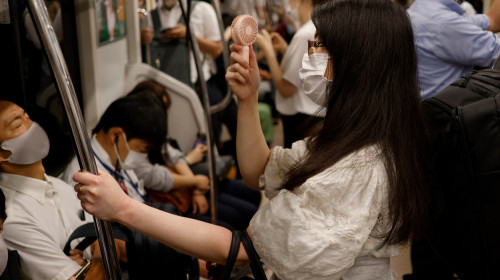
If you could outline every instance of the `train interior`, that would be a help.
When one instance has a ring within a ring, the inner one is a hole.
[[[90,133],[104,111],[111,102],[129,92],[138,82],[152,78],[165,86],[171,97],[173,106],[169,110],[168,124],[169,136],[176,139],[180,149],[187,154],[200,134],[208,134],[207,125],[206,110],[196,92],[190,87],[150,65],[143,63],[140,40],[140,14],[153,9],[156,4],[154,0],[138,1],[114,0],[118,7],[115,11],[121,25],[120,31],[103,39],[102,9],[100,0],[45,1],[50,18],[56,17],[50,7],[51,2],[57,2],[61,18],[62,39],[60,39],[61,58],[67,67],[75,96],[84,119],[86,132]],[[60,86],[55,80],[53,66],[47,59],[43,44],[39,49],[32,43],[36,38],[27,39],[26,20],[30,16],[27,11],[28,1],[14,0],[0,0],[0,33],[2,37],[1,56],[2,99],[8,99],[26,108],[34,120],[38,121],[46,130],[51,141],[51,152],[46,160],[47,173],[58,177],[75,154],[73,133],[67,122],[67,114],[60,98],[61,92]],[[401,252],[401,256],[391,259],[391,265],[399,277],[412,271],[409,261],[409,248]],[[277,116],[273,121],[274,138],[270,141],[271,146],[282,145],[283,137],[279,119]],[[227,132],[223,132],[223,139],[230,137]],[[263,5],[273,2],[260,0]],[[215,154],[219,153],[216,147]]]

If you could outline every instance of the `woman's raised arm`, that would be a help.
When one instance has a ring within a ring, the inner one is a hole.
[[[242,53],[243,46],[235,44],[231,46],[231,60],[232,64],[228,69],[226,75],[226,79],[231,88],[238,99],[238,110],[237,133],[236,146],[239,166],[244,182],[249,186],[253,188],[258,188],[259,184],[259,178],[263,173],[269,158],[270,152],[264,137],[260,124],[258,109],[258,90],[260,83],[260,79],[258,66],[252,46],[249,46],[249,58],[244,57]]]

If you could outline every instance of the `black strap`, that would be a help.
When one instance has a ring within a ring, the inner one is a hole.
[[[97,235],[95,231],[95,227],[94,223],[87,223],[77,228],[73,232],[69,237],[64,247],[63,252],[69,256],[69,252],[71,249],[71,243],[74,239],[85,237],[75,248],[83,251],[89,246],[97,239]],[[114,238],[123,240],[128,242],[127,230],[122,226],[116,223],[112,223],[112,227],[114,236]]]
[[[240,245],[241,233],[240,231],[233,231],[232,240],[230,249],[226,263],[223,270],[220,278],[218,279],[225,280],[229,280],[231,275],[232,270],[236,261],[239,250]]]
[[[247,232],[245,230],[241,231],[241,240],[248,256],[251,262],[250,265],[255,279],[260,280],[267,280],[264,270],[260,261],[260,259],[254,247],[252,242],[249,237]]]

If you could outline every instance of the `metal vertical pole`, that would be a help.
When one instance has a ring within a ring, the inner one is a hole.
[[[183,16],[187,25],[186,29],[188,33],[186,37],[189,38],[190,43],[192,49],[195,62],[200,83],[201,93],[203,99],[202,103],[206,120],[207,130],[207,155],[209,170],[209,178],[211,187],[210,194],[211,222],[215,224],[217,220],[218,206],[218,181],[216,180],[214,146],[212,134],[211,112],[207,87],[203,73],[201,59],[200,61],[201,53],[195,35],[189,25],[189,17],[191,4],[190,0],[188,0],[188,9],[186,13],[182,0],[179,0]]]
[[[97,168],[90,144],[83,118],[76,96],[75,90],[72,83],[62,52],[48,14],[45,4],[42,0],[28,0],[28,8],[36,28],[40,41],[43,45],[59,92],[66,112],[75,142],[77,155],[81,168],[94,174],[97,174]],[[98,219],[94,217],[94,222],[98,238],[105,271],[106,275],[106,279],[121,279],[121,274],[115,246],[114,239],[110,223]]]
[[[224,38],[224,26],[222,18],[222,14],[219,2],[219,0],[210,0],[213,6],[216,13],[219,25],[219,30],[221,37],[222,45],[223,43],[222,53],[225,69],[227,69],[230,65],[230,54],[229,49],[227,43]],[[228,87],[227,90],[226,95],[220,103],[212,105],[210,108],[210,114],[214,114],[221,111],[227,107],[231,101],[233,97],[230,87]]]

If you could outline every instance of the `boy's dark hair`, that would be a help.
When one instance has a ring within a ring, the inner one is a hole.
[[[144,89],[136,92],[136,94],[121,98],[115,101],[109,106],[101,117],[99,122],[96,127],[91,132],[95,134],[102,130],[106,132],[113,127],[119,127],[123,129],[128,139],[136,138],[144,140],[149,144],[149,149],[158,147],[165,141],[167,133],[167,117],[163,103],[158,95],[149,89]]]
[[[4,221],[7,217],[6,211],[5,200],[5,196],[2,190],[0,188],[0,219]]]
[[[137,84],[134,88],[128,95],[133,95],[142,90],[147,89],[151,90],[159,95],[165,105],[166,109],[169,109],[171,105],[171,99],[167,91],[166,90],[165,86],[152,79],[148,79]]]

